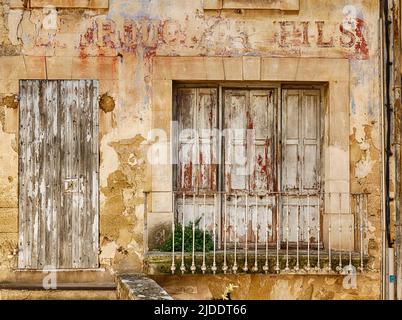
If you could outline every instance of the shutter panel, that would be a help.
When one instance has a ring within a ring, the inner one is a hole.
[[[282,165],[283,189],[284,191],[295,190],[299,190],[300,184],[300,163],[299,158],[300,150],[300,98],[298,90],[284,90],[284,101],[282,118],[283,120],[283,160]]]
[[[252,90],[250,93],[250,110],[251,126],[254,131],[252,145],[252,151],[249,155],[250,169],[251,177],[250,190],[259,192],[274,191],[276,183],[275,166],[275,120],[274,97],[274,90]]]
[[[197,107],[196,120],[198,132],[198,155],[197,186],[200,191],[217,191],[217,158],[216,154],[217,150],[217,112],[218,108],[217,103],[217,89],[202,89],[198,89],[197,102]]]
[[[226,192],[239,191],[244,191],[249,189],[249,177],[247,153],[247,128],[249,124],[249,91],[245,90],[225,90],[225,108],[224,112],[225,116],[224,122],[225,148],[225,180]]]
[[[178,151],[178,177],[177,186],[179,191],[194,191],[209,192],[217,190],[216,173],[217,175],[217,158],[216,154],[217,150],[217,113],[218,109],[217,102],[217,89],[213,88],[179,88],[177,92],[177,111],[179,126]]]
[[[320,94],[318,90],[304,90],[302,93],[302,132],[303,134],[301,138],[302,142],[303,154],[302,171],[303,175],[302,180],[302,190],[307,191],[317,191],[319,188],[320,164],[320,131],[319,112]]]
[[[184,191],[190,191],[194,188],[195,180],[195,171],[193,167],[195,163],[195,147],[196,147],[194,134],[195,126],[194,115],[196,107],[196,89],[179,89],[177,98],[178,102],[177,114],[178,113],[179,132],[178,149],[179,153],[178,157],[179,163],[178,167],[179,174],[178,189]]]

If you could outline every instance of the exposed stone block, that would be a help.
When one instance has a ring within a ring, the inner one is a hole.
[[[71,79],[72,73],[72,58],[70,57],[46,57],[47,77],[50,79]]]
[[[243,80],[243,75],[242,58],[225,58],[227,57],[223,58],[225,80],[234,80],[232,81],[239,80]]]
[[[109,6],[109,0],[30,0],[30,8],[41,8],[47,6],[52,6],[60,8],[79,8],[102,9],[107,9]],[[10,0],[10,8],[24,8],[24,0]]]
[[[110,80],[114,80],[118,78],[117,62],[117,58],[113,57],[88,57],[84,59],[77,57],[72,57],[72,78],[77,79],[89,79]]]
[[[0,208],[0,233],[13,233],[18,232],[18,209],[16,208]]]
[[[261,58],[259,57],[249,57],[245,56],[247,57],[243,57],[243,76],[244,80],[260,80],[261,76]]]
[[[255,9],[274,10],[291,11],[295,11],[299,10],[300,6],[299,0],[277,0],[273,1],[261,0],[223,0],[223,9]]]
[[[207,10],[215,10],[222,9],[223,4],[223,0],[203,0],[203,8]]]
[[[117,280],[118,284],[117,291],[118,298],[124,300],[173,300],[165,290],[161,287],[153,280],[142,274],[137,274],[132,273],[128,274],[121,274],[117,275]]]

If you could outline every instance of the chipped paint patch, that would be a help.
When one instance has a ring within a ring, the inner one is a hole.
[[[138,237],[138,233],[132,233],[135,225],[140,225],[140,221],[137,213],[137,207],[142,207],[144,199],[141,189],[145,179],[144,174],[145,163],[143,157],[142,143],[145,139],[142,136],[138,135],[133,138],[110,142],[109,145],[114,150],[117,155],[117,170],[109,174],[106,185],[100,189],[103,195],[101,207],[101,225],[102,251],[104,247],[108,248],[109,255],[113,255],[113,261],[114,267],[118,270],[141,265],[142,249],[142,237]],[[111,242],[116,243],[116,246],[109,247]],[[133,159],[137,159],[136,164],[132,164]],[[114,250],[114,255],[110,252]]]

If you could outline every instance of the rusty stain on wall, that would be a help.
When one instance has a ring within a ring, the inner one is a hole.
[[[105,93],[101,95],[99,102],[99,107],[106,113],[111,112],[114,110],[115,106],[115,102],[113,98]]]
[[[7,95],[2,98],[2,103],[5,107],[13,109],[17,109],[18,107],[18,103],[17,99],[16,94],[12,94],[14,95]]]

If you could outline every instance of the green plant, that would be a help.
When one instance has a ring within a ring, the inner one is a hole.
[[[194,222],[194,228],[194,251],[203,252],[204,232],[199,227],[200,218]],[[184,252],[192,252],[193,248],[193,225],[191,221],[184,229]],[[174,240],[175,244],[174,247],[175,251],[182,251],[182,234],[183,236],[182,224],[179,223],[175,225]],[[172,251],[172,247],[173,241],[172,235],[170,235],[168,239],[160,246],[160,250],[164,252],[168,252]],[[208,231],[205,231],[205,251],[207,252],[213,249],[213,241],[211,235]]]

